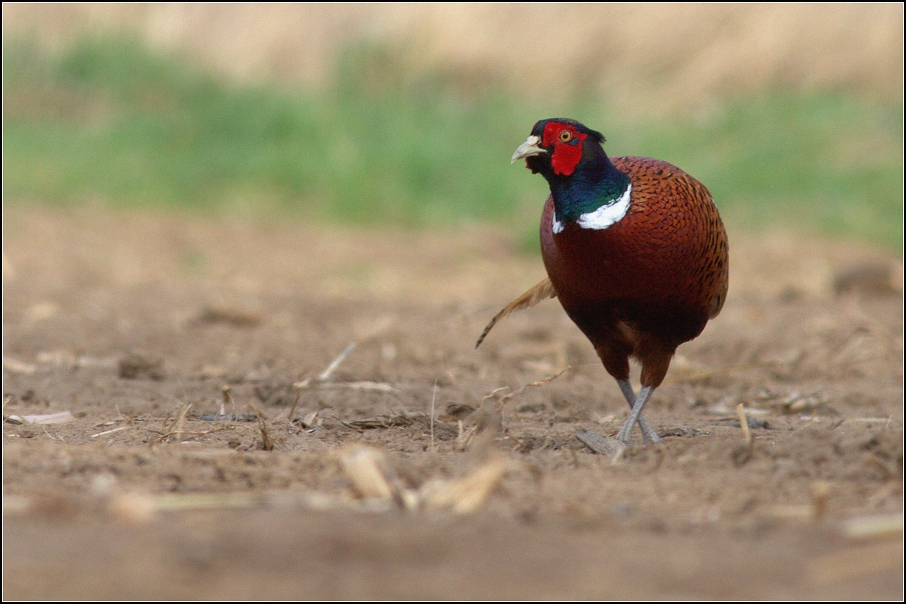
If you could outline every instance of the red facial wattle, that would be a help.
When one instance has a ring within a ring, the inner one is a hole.
[[[550,122],[545,126],[542,138],[542,147],[554,147],[551,158],[551,165],[556,175],[571,176],[582,157],[583,144],[588,134],[581,133],[571,125],[554,122]],[[568,140],[564,141],[562,137],[567,137],[566,133],[569,133]]]

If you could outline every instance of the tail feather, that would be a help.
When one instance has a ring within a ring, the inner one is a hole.
[[[550,280],[546,278],[520,296],[496,314],[487,325],[476,343],[476,349],[479,347],[495,324],[501,319],[513,312],[532,307],[537,304],[546,299],[556,297],[556,292]]]

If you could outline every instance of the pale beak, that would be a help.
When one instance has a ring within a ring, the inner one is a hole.
[[[516,149],[511,159],[511,163],[514,163],[519,159],[546,153],[548,151],[538,146],[540,142],[540,137],[532,135],[528,137],[526,141]]]

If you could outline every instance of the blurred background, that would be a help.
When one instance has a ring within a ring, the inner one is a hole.
[[[610,155],[647,155],[673,162],[708,185],[730,228],[759,232],[770,229],[852,238],[901,251],[903,235],[903,5],[897,4],[670,5],[180,5],[11,4],[3,9],[3,193],[5,206],[91,204],[375,226],[442,227],[492,222],[513,230],[528,250],[537,249],[537,224],[547,185],[508,160],[538,118],[572,117],[605,134]]]

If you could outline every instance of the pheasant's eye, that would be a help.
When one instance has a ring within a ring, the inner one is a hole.
[[[573,139],[573,133],[568,130],[563,130],[559,135],[559,139],[561,142],[566,143]]]

